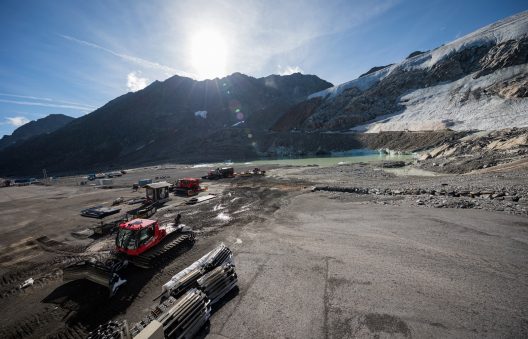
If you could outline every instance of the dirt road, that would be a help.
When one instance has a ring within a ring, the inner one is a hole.
[[[288,206],[280,209],[269,223],[256,223],[246,226],[239,236],[242,242],[236,249],[237,272],[239,276],[241,293],[213,315],[210,333],[230,338],[245,337],[340,338],[351,337],[450,337],[469,338],[526,337],[528,330],[528,224],[527,218],[474,210],[448,210],[376,206],[357,199],[337,200],[328,194],[308,193],[294,198]]]

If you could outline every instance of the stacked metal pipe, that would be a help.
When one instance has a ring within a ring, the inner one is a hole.
[[[130,332],[133,337],[138,336],[149,324],[155,320],[162,325],[164,334],[166,338],[192,338],[208,320],[210,317],[210,301],[204,293],[197,289],[191,289],[178,299],[171,297],[151,310],[147,316],[133,327]]]
[[[226,263],[221,266],[214,269],[197,280],[198,288],[204,292],[210,300],[212,305],[217,302],[237,285],[237,276],[233,264]]]
[[[184,293],[191,288],[197,287],[197,280],[202,277],[204,273],[205,273],[203,269],[198,267],[188,272],[176,281],[176,283],[170,293],[171,296],[176,298],[180,296]]]
[[[191,289],[181,297],[178,299],[176,304],[166,312],[161,315],[157,320],[163,324],[164,331],[166,338],[192,338],[209,319],[211,310],[210,305],[210,301],[204,293],[196,289]]]
[[[212,251],[209,254],[207,258],[203,264],[203,267],[207,273],[208,272],[217,267],[223,264],[227,261],[232,262],[232,252],[228,247],[223,244],[221,244]]]
[[[161,315],[169,310],[177,301],[177,299],[173,297],[169,297],[169,298],[153,308],[151,308],[148,314],[140,321],[133,326],[130,331],[133,337],[137,336],[140,332],[150,324],[153,320],[157,320]]]
[[[130,329],[125,323],[115,323],[111,322],[102,326],[90,334],[90,338],[130,338],[135,337],[142,338],[192,338],[210,318],[211,305],[217,302],[237,285],[237,276],[235,272],[232,253],[226,245],[222,244],[176,275],[167,283],[163,287],[162,295],[165,299],[159,304],[150,309],[147,315]]]
[[[191,272],[197,269],[199,270],[203,270],[202,275],[225,263],[229,263],[234,265],[232,251],[222,243],[213,250],[209,252],[189,266],[175,275],[166,283],[162,287],[162,294],[166,297],[174,294],[178,295],[178,292],[173,293],[173,291],[181,290],[181,280]]]

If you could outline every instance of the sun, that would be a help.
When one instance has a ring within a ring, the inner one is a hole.
[[[203,30],[194,35],[191,41],[191,62],[195,72],[200,79],[210,79],[222,76],[226,74],[227,53],[227,45],[221,34],[212,30]]]

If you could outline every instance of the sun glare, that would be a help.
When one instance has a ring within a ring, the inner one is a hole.
[[[226,42],[220,34],[211,30],[206,30],[198,33],[192,38],[191,47],[191,62],[197,75],[202,79],[209,79],[222,76],[226,74],[227,50]]]

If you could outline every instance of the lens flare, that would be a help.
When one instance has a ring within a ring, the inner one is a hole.
[[[226,75],[227,55],[228,54],[227,45],[221,34],[212,30],[202,30],[193,36],[191,44],[191,61],[197,75],[202,79],[209,79]]]

